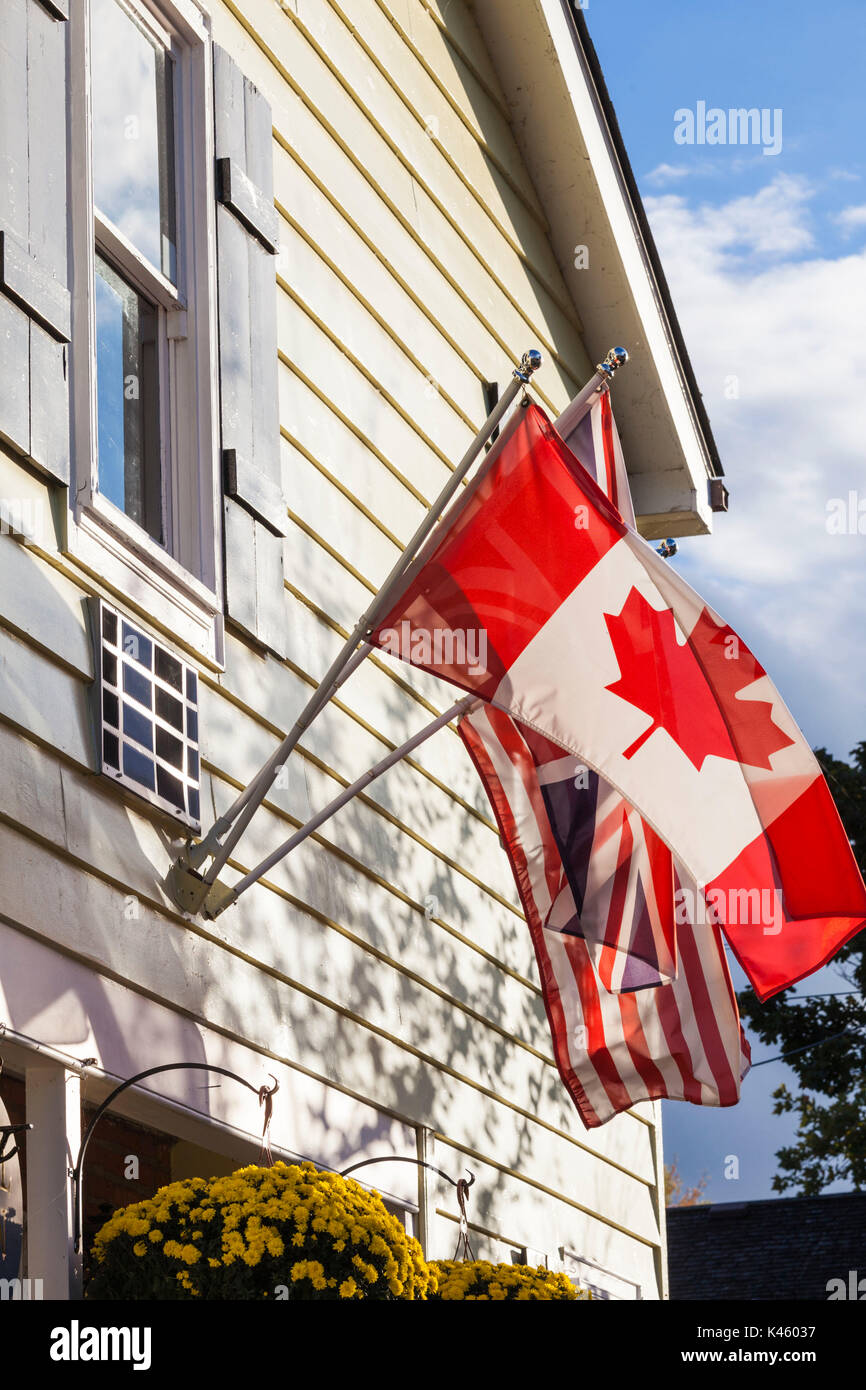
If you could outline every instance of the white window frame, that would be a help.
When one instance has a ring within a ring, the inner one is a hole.
[[[130,601],[195,651],[218,665],[223,663],[221,479],[219,447],[212,54],[209,18],[198,0],[122,0],[157,38],[170,45],[175,65],[175,122],[177,201],[177,287],[157,272],[117,230],[95,212],[93,195],[90,49],[90,0],[81,0],[70,8],[71,253],[73,270],[71,371],[73,474],[65,548],[120,599]],[[166,548],[98,491],[95,311],[95,228],[116,267],[164,311],[166,327],[160,366],[160,412]]]
[[[582,1288],[588,1287],[595,1298],[607,1298],[613,1301],[643,1301],[643,1287],[640,1282],[606,1267],[595,1260],[568,1247],[559,1247],[564,1272],[577,1285]]]

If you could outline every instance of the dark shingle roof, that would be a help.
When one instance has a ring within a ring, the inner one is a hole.
[[[866,1191],[832,1195],[667,1208],[667,1228],[670,1298],[712,1300],[738,1299],[757,1300],[794,1299],[827,1301],[830,1279],[849,1281],[849,1271],[858,1271],[857,1278],[866,1280]]]

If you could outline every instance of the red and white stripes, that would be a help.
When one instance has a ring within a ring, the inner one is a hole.
[[[596,1126],[640,1101],[662,1097],[720,1106],[735,1104],[749,1061],[748,1046],[742,1033],[720,933],[712,924],[679,923],[676,929],[677,973],[669,982],[615,993],[604,985],[586,937],[554,923],[568,916],[561,906],[562,894],[571,892],[544,802],[536,763],[524,730],[506,714],[488,705],[462,720],[459,729],[489,795],[512,867],[533,941],[558,1069],[587,1128]],[[653,876],[644,838],[632,846],[630,875]],[[582,913],[604,916],[604,904],[595,903],[595,886],[588,880]]]

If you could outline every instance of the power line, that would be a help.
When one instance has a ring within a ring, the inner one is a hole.
[[[822,993],[818,993],[807,995],[793,995],[784,1002],[788,1003],[800,1002],[807,1000],[838,997],[846,997],[862,995],[864,991],[856,990],[850,990],[848,991],[833,991]]]
[[[777,1062],[832,1041],[845,1037],[855,1038],[858,1036],[845,1030],[841,1032],[792,1050],[773,1058],[763,1060],[752,1064],[752,1069],[759,1066]]]

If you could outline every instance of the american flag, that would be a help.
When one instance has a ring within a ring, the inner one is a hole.
[[[458,728],[488,794],[510,862],[534,946],[557,1067],[586,1127],[595,1127],[642,1100],[664,1097],[717,1106],[735,1104],[750,1061],[718,926],[681,920],[674,931],[675,891],[682,886],[668,849],[640,816],[606,781],[547,739],[489,704],[462,720]],[[629,486],[607,391],[575,420],[567,410],[555,426],[627,520],[635,524]]]
[[[595,813],[606,804],[605,785],[594,773],[571,801],[575,809],[570,857],[564,858],[545,805],[545,786],[562,761],[562,749],[547,745],[554,758],[541,762],[544,740],[491,704],[462,719],[458,728],[490,798],[533,941],[557,1067],[586,1127],[596,1127],[640,1101],[662,1097],[719,1106],[736,1104],[751,1055],[742,1030],[719,927],[710,922],[695,924],[681,911],[676,927],[676,961],[673,957],[673,903],[675,891],[689,881],[674,869],[669,853],[633,811],[630,822]],[[556,785],[584,780],[572,757],[567,775]],[[650,913],[649,902],[664,901],[660,911]],[[609,799],[625,803],[608,787]]]

